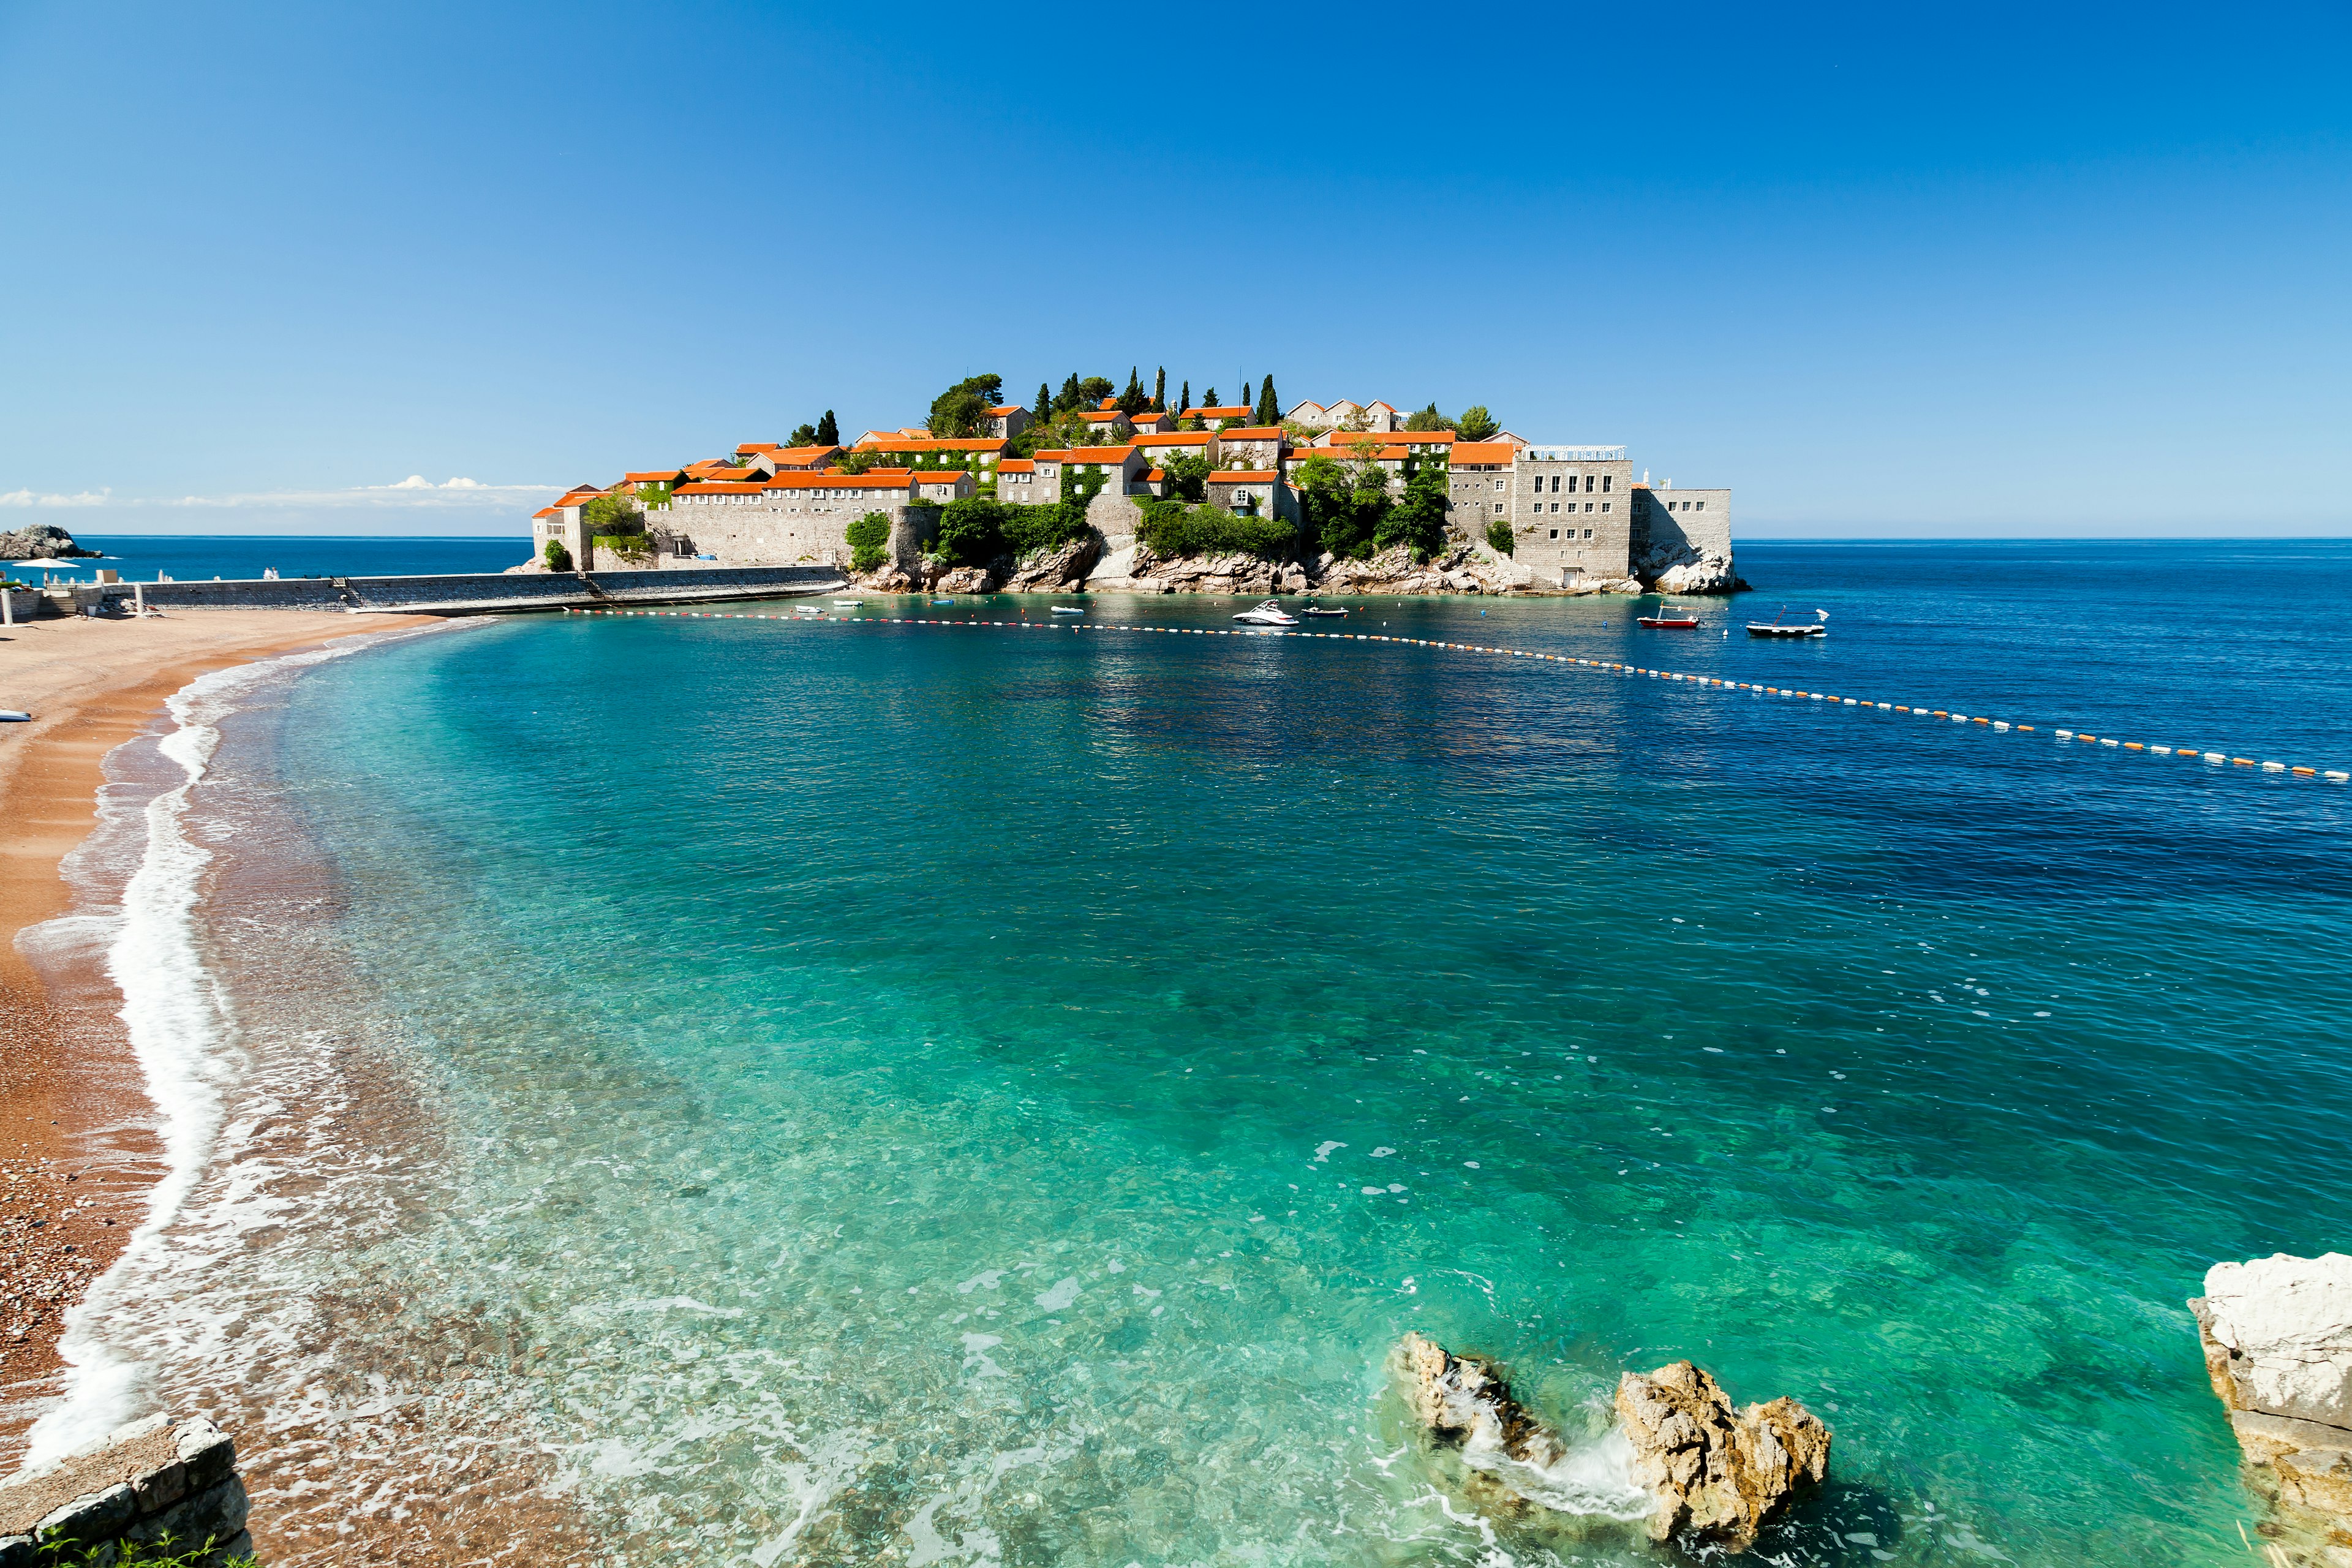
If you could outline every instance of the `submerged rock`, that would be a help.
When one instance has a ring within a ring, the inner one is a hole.
[[[2205,1295],[2188,1303],[2198,1321],[2210,1381],[2227,1411],[2246,1459],[2274,1473],[2280,1502],[2319,1516],[2336,1530],[2352,1531],[2352,1257],[2330,1252],[2314,1259],[2282,1254],[2244,1263],[2221,1262],[2207,1272]]]
[[[1829,1428],[1796,1400],[1785,1397],[1738,1410],[1714,1379],[1689,1361],[1680,1361],[1648,1374],[1624,1373],[1614,1404],[1634,1450],[1634,1479],[1656,1499],[1649,1527],[1653,1539],[1719,1542],[1739,1551],[1753,1543],[1758,1532],[1798,1491],[1821,1483],[1825,1477],[1832,1436]]]

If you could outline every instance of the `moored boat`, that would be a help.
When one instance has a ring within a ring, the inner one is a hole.
[[[1283,610],[1276,600],[1269,598],[1250,609],[1237,614],[1233,617],[1235,621],[1255,625],[1286,626],[1297,625],[1297,620]]]
[[[1685,629],[1696,628],[1699,624],[1696,613],[1680,607],[1662,604],[1654,614],[1638,617],[1638,625],[1650,628]]]
[[[1750,636],[1768,637],[1821,637],[1826,635],[1827,611],[1816,610],[1819,619],[1814,623],[1784,623],[1780,617],[1782,611],[1778,611],[1770,623],[1748,623],[1746,629]]]

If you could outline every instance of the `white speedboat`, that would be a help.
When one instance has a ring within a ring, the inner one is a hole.
[[[1085,608],[1078,606],[1066,606],[1057,605],[1051,606],[1051,613],[1056,615],[1081,616],[1086,613]]]
[[[1276,600],[1269,598],[1249,610],[1235,615],[1233,618],[1238,622],[1261,626],[1292,626],[1298,624],[1297,619],[1283,610]]]
[[[835,607],[853,608],[861,606],[865,602],[860,599],[837,599],[832,602]]]

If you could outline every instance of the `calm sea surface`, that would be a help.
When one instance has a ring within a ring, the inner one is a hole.
[[[102,551],[104,558],[83,565],[117,569],[124,581],[155,581],[159,574],[182,581],[258,578],[273,568],[281,577],[436,574],[501,572],[530,558],[529,537],[176,536],[76,536],[84,548]]]
[[[1091,1564],[1649,1563],[1605,1428],[1617,1374],[1692,1356],[1744,1401],[1796,1394],[1835,1427],[1832,1485],[1764,1548],[1789,1563],[2239,1562],[2250,1503],[2183,1305],[2213,1260],[2352,1246],[2352,787],[2055,740],[2048,726],[2327,768],[2352,767],[2352,544],[1751,546],[1740,560],[1759,590],[1684,633],[1642,632],[1627,601],[1371,602],[1340,626],[1643,663],[2039,724],[2033,734],[1389,644],[709,619],[519,617],[415,638],[312,668],[226,726],[215,821],[279,822],[325,869],[312,891],[206,907],[198,927],[240,1007],[231,1116],[182,1221],[92,1338],[164,1389],[234,1379],[271,1431],[407,1410],[411,1455],[523,1454],[632,1561]],[[1524,1394],[1586,1443],[1577,1512],[1482,1517],[1405,1435],[1381,1363],[1409,1329],[1507,1361]],[[1088,620],[1227,627],[1237,603],[1090,600]],[[875,601],[869,614],[1044,618],[1043,600]],[[1724,632],[1783,603],[1832,635],[1778,646]],[[394,1159],[354,1080],[412,1084]],[[332,1049],[340,1110],[303,1109]]]

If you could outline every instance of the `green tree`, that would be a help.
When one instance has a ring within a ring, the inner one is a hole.
[[[1375,553],[1402,545],[1408,547],[1416,561],[1423,561],[1442,548],[1445,536],[1445,515],[1447,508],[1448,467],[1441,460],[1409,465],[1404,494],[1375,528],[1372,542]]]
[[[1067,500],[1056,503],[1006,506],[1000,514],[999,526],[1006,551],[1017,560],[1057,548],[1088,531],[1086,504]]]
[[[1177,411],[1180,415],[1191,408],[1192,405],[1189,389],[1189,380],[1185,380],[1181,384],[1179,407]]]
[[[1084,405],[1085,393],[1079,377],[1073,372],[1066,379],[1054,401],[1053,407],[1055,412],[1058,413],[1078,408]]]
[[[951,501],[941,512],[935,549],[950,566],[983,566],[1005,552],[1002,523],[1006,506],[996,500],[975,497]]]
[[[853,549],[853,569],[862,573],[872,572],[883,565],[887,558],[887,547],[891,531],[891,521],[887,512],[877,510],[867,512],[848,525],[845,531],[845,540]]]
[[[1050,424],[1054,416],[1055,406],[1048,384],[1041,381],[1034,406],[1032,411],[1032,425],[1041,427]]]
[[[1212,386],[1205,391],[1202,403],[1202,406],[1208,407],[1220,406],[1218,396],[1215,387]]]
[[[1131,367],[1129,379],[1124,391],[1119,395],[1118,407],[1131,418],[1149,405],[1149,399],[1139,384],[1139,367]]]
[[[543,559],[547,570],[551,572],[571,572],[573,568],[572,559],[565,545],[558,539],[551,538],[546,544]]]
[[[1118,388],[1107,378],[1096,376],[1086,378],[1079,383],[1079,401],[1076,406],[1090,410],[1099,407],[1103,400],[1113,396]]]
[[[1486,405],[1472,405],[1465,409],[1455,425],[1456,431],[1463,439],[1470,441],[1485,441],[1492,439],[1500,430],[1499,424],[1492,417]]]
[[[637,498],[634,492],[599,496],[583,508],[583,519],[590,536],[621,536],[644,532],[644,520]]]
[[[815,444],[821,446],[837,446],[842,443],[839,427],[834,410],[827,409],[818,423],[815,433]]]
[[[1162,411],[1166,410],[1165,393],[1165,375],[1164,365],[1157,370],[1154,387],[1150,406],[1154,409]]]
[[[1433,402],[1423,409],[1416,412],[1408,417],[1404,426],[1407,431],[1442,431],[1449,428],[1445,416],[1439,412]]]
[[[1255,422],[1262,427],[1280,424],[1281,413],[1273,379],[1269,374],[1262,383],[1255,407]]]
[[[1253,384],[1245,378],[1239,401],[1245,410],[1254,408],[1255,399],[1252,388]]]
[[[933,400],[926,427],[935,436],[950,438],[968,438],[977,436],[985,424],[988,408],[996,405],[1002,395],[1002,377],[992,374],[967,378],[953,384]]]
[[[1183,453],[1166,458],[1160,465],[1165,476],[1165,489],[1168,496],[1195,504],[1205,501],[1207,477],[1214,468],[1206,453]]]
[[[1507,520],[1496,517],[1489,522],[1486,531],[1486,538],[1490,546],[1502,555],[1515,554],[1515,534]]]
[[[1365,560],[1372,552],[1374,538],[1391,510],[1387,472],[1373,460],[1349,465],[1320,450],[1305,459],[1293,473],[1292,481],[1300,493],[1307,534],[1335,558]]]
[[[786,446],[792,447],[812,447],[820,444],[815,426],[805,422],[793,428],[787,439]]]

